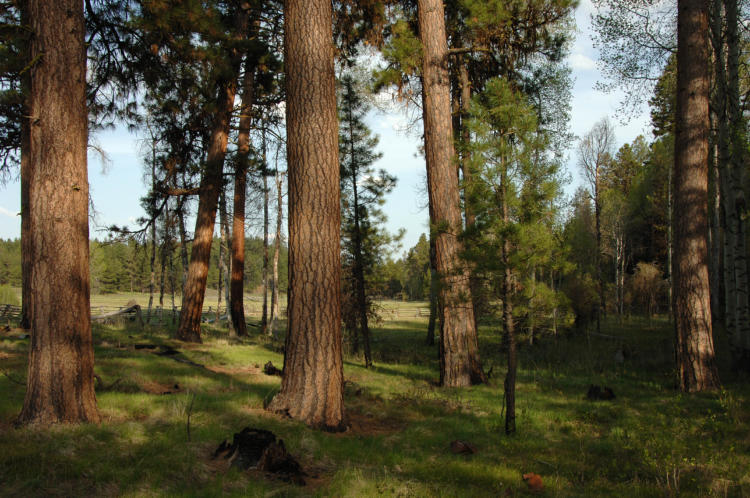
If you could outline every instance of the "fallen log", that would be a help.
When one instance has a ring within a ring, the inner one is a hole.
[[[91,321],[99,321],[114,318],[119,316],[126,315],[134,314],[138,322],[140,327],[143,327],[144,323],[142,315],[142,311],[140,305],[136,304],[132,304],[128,303],[128,306],[122,309],[116,311],[95,316],[91,316]]]

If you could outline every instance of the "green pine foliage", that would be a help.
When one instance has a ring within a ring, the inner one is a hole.
[[[556,326],[567,322],[567,298],[554,286],[560,276],[568,271],[568,266],[558,260],[560,251],[556,236],[561,188],[558,163],[546,160],[541,153],[546,145],[545,135],[539,132],[537,115],[526,96],[512,88],[505,80],[497,78],[489,81],[485,90],[475,98],[472,104],[472,118],[469,123],[474,139],[472,143],[472,181],[466,185],[467,199],[476,214],[476,224],[467,230],[468,248],[465,254],[476,270],[494,289],[495,297],[513,299],[515,320],[529,331],[542,329],[552,331]],[[506,242],[510,243],[510,253],[507,258],[514,282],[512,296],[501,296],[498,278],[506,269],[501,253]]]

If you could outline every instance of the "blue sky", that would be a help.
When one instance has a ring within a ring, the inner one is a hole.
[[[376,166],[387,170],[398,178],[397,186],[387,198],[384,210],[388,218],[388,229],[394,232],[401,228],[406,229],[401,252],[415,244],[421,234],[427,231],[427,214],[424,190],[424,159],[417,155],[421,131],[408,132],[403,129],[407,118],[395,112],[384,113],[374,112],[368,116],[368,124],[376,135],[380,136],[380,151],[384,154]],[[143,214],[138,200],[145,192],[138,137],[120,128],[96,134],[93,141],[105,151],[109,160],[103,165],[97,154],[89,153],[89,183],[96,213],[91,222],[91,237],[103,238],[106,234],[100,228],[113,224],[134,226],[134,220]],[[590,0],[582,0],[576,12],[577,36],[571,50],[570,61],[574,78],[571,129],[578,136],[585,134],[597,121],[606,116],[614,117],[621,95],[617,93],[604,94],[593,88],[600,75],[596,67],[597,56],[590,39],[590,18],[593,8]],[[20,187],[16,181],[0,187],[0,238],[17,238],[20,234]],[[614,118],[618,146],[648,132],[648,116],[645,112],[624,125]],[[567,189],[570,193],[580,181],[576,165],[575,143],[571,143],[567,164],[574,182]],[[257,227],[248,227],[251,233],[258,233]]]

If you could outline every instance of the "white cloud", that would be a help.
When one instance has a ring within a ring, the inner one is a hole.
[[[579,53],[575,53],[570,55],[569,59],[572,69],[577,70],[585,71],[586,70],[593,70],[596,68],[596,64],[594,60],[587,56],[583,54]]]
[[[0,215],[3,215],[8,217],[15,218],[17,215],[17,213],[12,212],[9,210],[1,206],[0,207]]]

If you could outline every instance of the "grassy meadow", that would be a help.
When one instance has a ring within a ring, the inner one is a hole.
[[[531,471],[542,476],[545,496],[750,496],[750,391],[748,379],[734,379],[723,370],[724,390],[713,394],[683,395],[673,389],[671,331],[667,322],[633,319],[622,324],[608,321],[604,337],[572,332],[545,338],[536,345],[521,344],[517,393],[517,435],[503,434],[502,387],[505,359],[496,323],[481,327],[481,349],[486,369],[492,368],[491,384],[458,390],[437,388],[437,348],[424,345],[427,319],[407,313],[381,321],[373,330],[374,369],[366,370],[357,356],[345,356],[345,400],[351,429],[341,434],[322,433],[262,409],[279,387],[280,378],[263,375],[262,367],[269,360],[281,368],[283,337],[230,340],[223,328],[205,324],[203,345],[186,345],[171,339],[171,324],[138,326],[131,322],[94,326],[98,404],[104,421],[99,425],[13,428],[13,422],[23,403],[28,343],[15,328],[0,334],[0,496],[526,496],[530,493],[520,476]],[[210,457],[220,442],[246,426],[269,429],[278,435],[309,474],[306,487],[254,472],[240,472]],[[134,346],[143,343],[176,347],[181,357],[206,367],[194,366]],[[585,395],[590,384],[611,386],[617,397],[612,401],[587,401]],[[455,439],[468,441],[478,449],[474,455],[453,455],[449,444]],[[627,352],[624,362],[614,361],[617,349]],[[716,341],[722,355],[725,341],[720,333]],[[416,306],[408,302],[400,309],[413,310]]]

